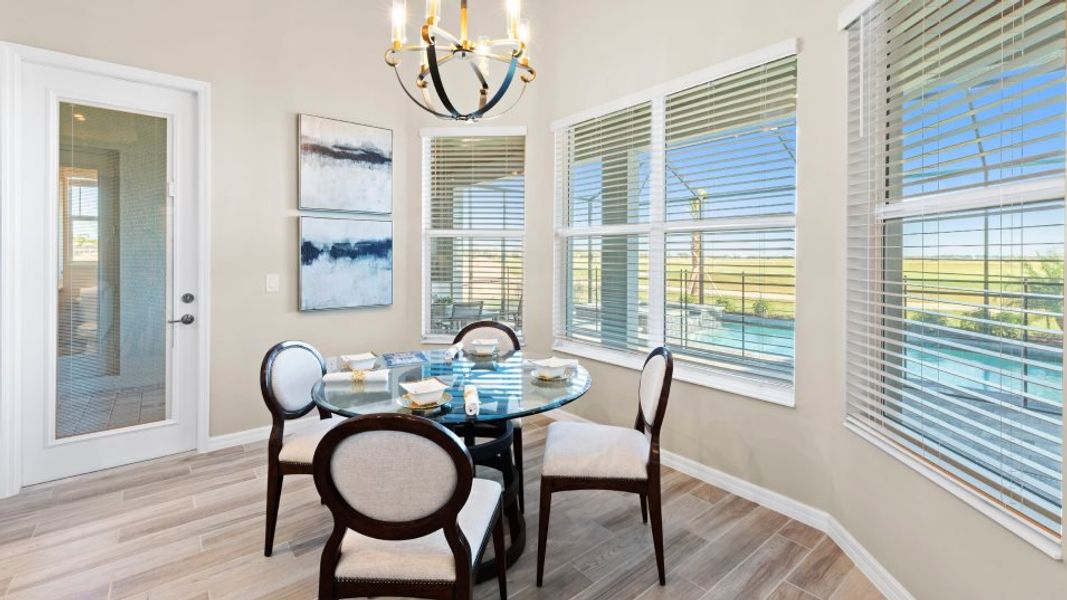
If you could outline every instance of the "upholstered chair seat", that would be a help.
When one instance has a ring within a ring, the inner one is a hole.
[[[455,582],[455,558],[443,532],[439,530],[420,538],[393,541],[377,539],[363,535],[353,530],[347,530],[342,543],[336,573],[337,580],[385,580]],[[458,526],[467,540],[482,540],[487,538],[500,500],[501,487],[496,481],[474,478],[468,499],[458,514]]]
[[[554,422],[548,428],[543,461],[543,475],[552,477],[632,479],[645,480],[648,474],[649,442],[644,433],[634,429],[589,423]]]
[[[319,420],[306,431],[286,435],[283,439],[278,458],[281,463],[311,465],[313,460],[315,450],[323,437],[331,429],[344,420],[339,418],[332,418],[324,420]]]

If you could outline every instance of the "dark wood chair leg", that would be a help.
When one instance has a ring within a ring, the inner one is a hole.
[[[270,557],[272,554],[276,525],[278,517],[283,477],[276,465],[269,465],[268,467],[265,527],[266,527],[265,538],[264,555]]]
[[[504,521],[502,508],[498,508],[495,525],[493,531],[494,556],[496,564],[500,595],[501,600],[507,600],[507,592],[506,571],[507,567],[506,552],[504,533]]]
[[[665,585],[666,581],[665,576],[662,520],[661,501],[661,497],[658,482],[656,482],[653,487],[649,490],[648,499],[652,522],[652,532],[659,578],[660,586]]]
[[[551,482],[542,478],[540,495],[537,560],[536,583],[538,587],[542,586],[549,523],[551,504],[551,493],[552,495]]]
[[[525,513],[524,469],[523,456],[523,451],[522,428],[514,428],[513,433],[513,447],[515,463],[518,475],[518,500],[520,512]]]
[[[639,494],[642,519],[643,523],[648,523],[647,498],[646,494]]]

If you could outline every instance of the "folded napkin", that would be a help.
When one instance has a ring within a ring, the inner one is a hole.
[[[329,383],[334,382],[353,382],[357,383],[384,382],[388,381],[389,377],[389,369],[380,369],[376,370],[363,370],[347,371],[328,373],[323,377],[324,381]]]
[[[451,359],[455,358],[463,349],[463,342],[457,342],[449,347],[446,351],[446,355]]]
[[[468,384],[464,389],[464,407],[465,413],[469,416],[477,416],[479,412],[480,406],[479,393],[476,386]]]

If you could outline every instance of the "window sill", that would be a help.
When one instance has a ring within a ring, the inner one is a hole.
[[[1053,559],[1063,561],[1062,540],[1033,527],[979,493],[944,474],[933,466],[903,450],[883,435],[860,423],[847,419],[844,424],[845,428],[941,487],[951,494],[977,510]]]
[[[794,388],[760,383],[752,380],[731,376],[676,360],[674,371],[674,379],[680,381],[730,393],[790,408],[795,407]],[[643,366],[645,357],[636,354],[594,346],[566,340],[556,340],[553,345],[553,350],[639,371]]]
[[[454,336],[448,335],[442,335],[424,334],[421,339],[421,343],[425,345],[451,345],[453,342]]]

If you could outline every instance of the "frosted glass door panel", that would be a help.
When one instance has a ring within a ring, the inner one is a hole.
[[[57,197],[57,316],[55,437],[59,439],[156,422],[168,417],[167,387],[168,347],[166,324],[168,289],[167,148],[168,124],[165,118],[123,111],[61,102],[59,106],[59,138]]]

